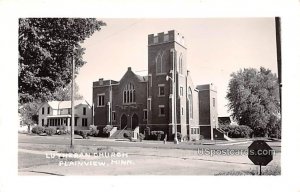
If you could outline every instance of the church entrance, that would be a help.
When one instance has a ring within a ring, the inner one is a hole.
[[[121,117],[121,130],[125,128],[126,125],[127,127],[127,117],[124,113]]]
[[[131,127],[133,131],[138,125],[138,117],[135,113],[132,117],[132,127]]]

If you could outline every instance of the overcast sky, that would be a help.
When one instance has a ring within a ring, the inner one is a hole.
[[[84,59],[87,63],[80,69],[79,74],[76,80],[79,86],[80,92],[87,101],[91,103],[92,97],[92,82],[96,81],[100,78],[111,79],[119,81],[125,73],[130,65],[133,71],[147,70],[148,53],[147,40],[148,34],[163,32],[174,29],[184,35],[187,48],[187,66],[191,73],[194,85],[213,83],[217,86],[218,94],[218,110],[219,116],[225,116],[229,115],[227,106],[226,94],[231,73],[243,68],[253,67],[259,69],[260,66],[271,69],[273,73],[277,73],[275,25],[274,18],[210,18],[206,19],[100,19],[108,24],[84,42],[82,46],[86,48]]]

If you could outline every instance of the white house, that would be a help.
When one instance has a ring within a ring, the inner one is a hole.
[[[70,130],[71,124],[71,101],[49,101],[51,102],[46,102],[42,104],[38,110],[38,126],[59,127],[66,126],[68,130]],[[77,100],[74,102],[75,116],[75,130],[88,129],[89,127],[92,123],[92,107],[84,100]]]

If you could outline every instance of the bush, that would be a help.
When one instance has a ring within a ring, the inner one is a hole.
[[[182,135],[180,132],[177,132],[177,137],[178,141],[181,141]],[[175,137],[175,134],[172,134],[172,139],[176,138]]]
[[[124,138],[128,138],[127,139],[132,136],[131,135],[131,134],[127,132],[126,132],[123,134]]]
[[[190,139],[189,135],[185,135],[182,139],[184,140],[182,141],[189,141]],[[177,137],[178,139],[178,136]],[[192,140],[193,140],[193,139],[192,138]]]
[[[229,125],[225,126],[220,127],[226,132],[228,132],[228,136],[232,138],[249,138],[253,132],[253,131],[250,127],[243,125]]]
[[[67,134],[67,130],[66,126],[62,125],[64,126],[57,127],[56,132],[58,135],[65,134]],[[74,132],[75,134],[75,129]]]
[[[74,130],[74,134],[76,135],[80,135],[79,130]]]
[[[89,133],[88,131],[88,136],[93,136],[94,137],[98,136],[99,132],[100,131],[94,128],[90,128]]]
[[[138,137],[141,143],[144,139],[145,137],[145,135],[141,133],[139,133]]]
[[[164,135],[164,132],[162,131],[151,131],[150,138],[153,140],[162,140],[162,135]]]
[[[103,128],[103,132],[102,130],[104,136],[108,137],[109,136],[109,132],[113,129],[113,126],[111,125],[107,125]]]
[[[132,137],[131,133],[125,132],[123,135],[123,137],[130,140],[131,142],[133,138]]]
[[[32,133],[39,134],[41,134],[45,132],[45,128],[41,126],[36,126],[32,128]]]
[[[78,132],[80,136],[82,136],[83,139],[88,139],[89,137],[88,138],[89,134],[88,136],[89,130],[81,130]]]
[[[56,128],[50,127],[48,127],[44,129],[44,131],[47,135],[51,136],[55,134],[56,132]]]

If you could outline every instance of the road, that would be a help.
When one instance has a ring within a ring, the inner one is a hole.
[[[117,141],[100,138],[94,138],[86,140],[80,139],[75,140],[76,147],[89,152],[100,152],[97,154],[91,153],[87,156],[77,157],[60,157],[64,153],[57,153],[68,147],[70,142],[69,137],[59,136],[34,136],[19,134],[19,175],[102,175],[214,175],[223,172],[235,170],[247,170],[251,169],[256,171],[257,169],[248,158],[245,151],[252,142],[228,143],[221,142],[214,145],[195,145],[191,143],[183,143],[176,145],[170,142],[166,144],[154,141],[137,142]],[[273,142],[268,144],[275,150],[274,160],[265,168],[280,165],[280,154],[281,149],[280,142]],[[123,156],[112,156],[112,154],[123,154]],[[100,147],[103,151],[97,151]],[[105,156],[105,152],[110,155]]]

